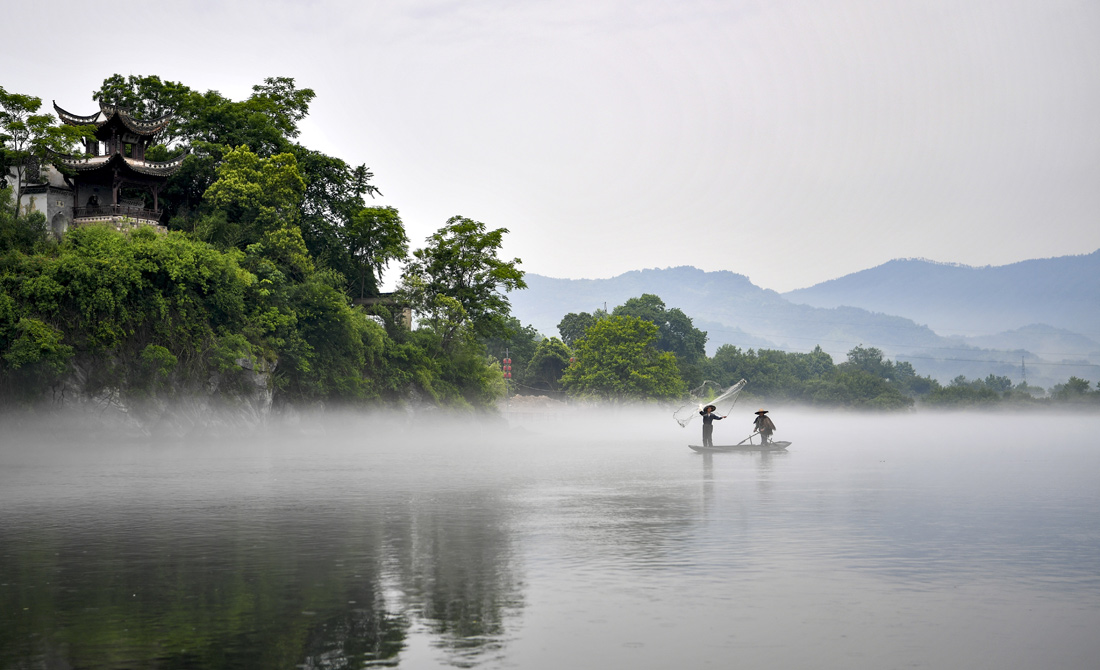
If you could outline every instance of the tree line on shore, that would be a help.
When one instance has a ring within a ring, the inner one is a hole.
[[[1089,381],[1074,377],[1048,390],[990,374],[986,378],[970,380],[960,375],[946,385],[928,376],[920,376],[910,362],[887,360],[880,349],[859,345],[848,352],[846,360],[837,362],[819,346],[807,353],[719,346],[712,357],[705,354],[706,333],[694,327],[691,318],[676,308],[667,308],[660,296],[644,294],[606,312],[565,314],[558,326],[560,336],[541,340],[535,332],[518,330],[509,345],[519,361],[529,361],[516,380],[521,392],[595,398],[606,401],[658,399],[675,400],[688,393],[700,398],[747,378],[746,396],[776,402],[824,407],[899,410],[920,406],[945,408],[1007,405],[1100,407],[1100,382],[1095,390]]]
[[[751,379],[750,394],[768,399],[831,406],[904,409],[917,402],[936,406],[1006,402],[1095,402],[1100,395],[1088,381],[1072,378],[1039,401],[1039,390],[991,376],[984,380],[958,379],[946,386],[918,374],[909,363],[886,361],[878,349],[858,346],[839,364],[818,347],[807,354],[720,346],[713,356],[705,355],[706,333],[694,328],[691,318],[654,295],[641,295],[610,311],[564,315],[557,336],[546,338],[510,315],[509,292],[526,288],[520,260],[501,257],[506,230],[462,216],[452,217],[412,252],[398,209],[374,205],[373,172],[300,145],[298,123],[307,116],[314,93],[288,78],[268,78],[243,102],[151,76],[110,76],[92,97],[146,118],[175,114],[147,160],[187,157],[159,194],[168,233],[138,227],[121,231],[105,226],[80,226],[57,241],[48,234],[44,215],[21,206],[23,188],[37,177],[27,166],[56,162],[56,151],[70,151],[90,127],[63,127],[40,110],[41,100],[0,90],[0,174],[16,181],[0,183],[0,403],[65,402],[68,394],[137,402],[214,390],[228,400],[248,395],[260,375],[277,404],[361,405],[418,402],[468,409],[489,408],[506,393],[521,392],[610,401],[680,399],[707,380],[729,386],[741,378]],[[404,264],[397,293],[377,301],[384,273],[395,263]],[[412,327],[401,319],[405,307],[418,317]],[[509,380],[503,373],[503,360],[510,360]]]

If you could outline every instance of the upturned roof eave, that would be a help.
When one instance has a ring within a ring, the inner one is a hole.
[[[94,125],[98,131],[112,120],[117,118],[120,123],[129,130],[140,135],[151,137],[164,130],[174,117],[174,113],[169,113],[155,119],[146,121],[134,118],[127,110],[114,106],[100,103],[100,112],[89,116],[84,116],[73,114],[62,108],[54,100],[53,105],[59,117],[63,122],[69,125]]]
[[[56,159],[67,167],[76,171],[87,173],[112,167],[117,161],[121,161],[124,166],[136,173],[151,176],[168,177],[175,173],[182,165],[189,152],[169,161],[157,162],[128,158],[117,153],[106,156],[75,156],[51,152]]]

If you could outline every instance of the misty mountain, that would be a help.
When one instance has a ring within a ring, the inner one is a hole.
[[[879,266],[805,288],[785,293],[784,297],[795,303],[824,308],[848,306],[901,315],[928,326],[942,335],[987,336],[1036,324],[1044,324],[1100,340],[1100,254],[1099,250],[1086,255],[1029,260],[1003,266],[973,267],[915,259],[893,260]]]
[[[994,374],[1021,380],[1021,361],[1026,361],[1029,382],[1048,386],[1065,380],[1071,374],[1096,376],[1096,366],[1070,367],[1060,364],[1069,360],[1080,362],[1091,354],[1100,360],[1100,348],[1090,338],[1048,326],[1031,326],[979,338],[945,337],[908,318],[847,306],[819,307],[791,302],[779,293],[755,286],[743,275],[727,271],[707,272],[691,267],[631,271],[609,279],[562,279],[526,274],[528,289],[510,294],[513,315],[546,336],[558,335],[557,325],[566,313],[611,309],[645,293],[660,295],[668,308],[678,308],[693,319],[695,326],[708,332],[707,353],[711,356],[720,345],[731,344],[744,349],[772,348],[793,351],[808,351],[818,344],[838,361],[845,360],[848,351],[858,345],[879,347],[888,357],[911,361],[918,372],[946,382],[960,374],[972,379]]]
[[[632,271],[609,279],[558,279],[532,274],[526,275],[528,290],[511,294],[514,315],[547,336],[558,334],[557,325],[565,314],[572,312],[592,312],[598,309],[612,310],[629,299],[648,293],[659,295],[669,308],[679,308],[692,318],[696,326],[708,332],[707,352],[711,355],[721,344],[732,344],[744,348],[770,348],[805,351],[819,345],[834,355],[844,356],[853,347],[862,343],[877,346],[891,352],[951,344],[928,328],[901,317],[872,313],[864,309],[845,307],[826,309],[792,303],[776,292],[755,286],[743,275],[727,271],[707,272],[690,267]]]

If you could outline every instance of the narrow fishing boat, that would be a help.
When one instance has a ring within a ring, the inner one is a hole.
[[[710,446],[688,445],[690,449],[700,453],[731,452],[759,452],[786,451],[791,442],[789,441],[775,441],[770,442],[766,445],[754,444],[720,445]]]

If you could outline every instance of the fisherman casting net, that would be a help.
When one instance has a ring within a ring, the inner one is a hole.
[[[715,382],[705,381],[702,385],[691,392],[691,399],[684,405],[674,412],[674,418],[683,428],[708,405],[715,405],[717,414],[725,416],[729,414],[737,400],[737,396],[748,382],[743,379],[733,385],[724,389]]]

